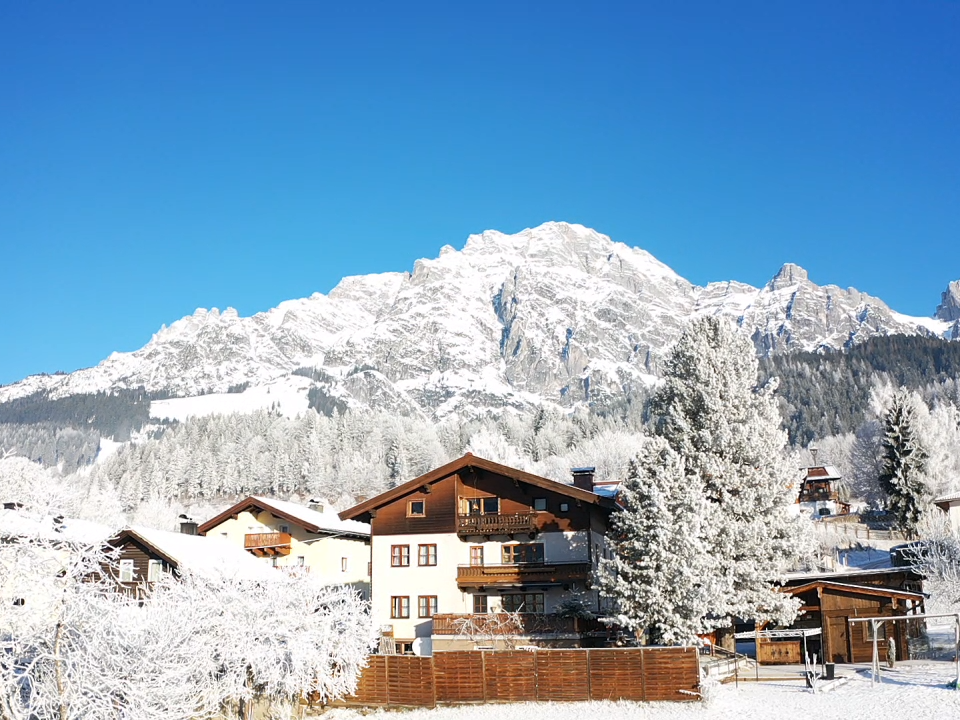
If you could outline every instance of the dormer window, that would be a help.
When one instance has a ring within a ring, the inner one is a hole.
[[[412,500],[408,502],[407,513],[408,517],[425,517],[425,500],[419,499],[421,500]]]

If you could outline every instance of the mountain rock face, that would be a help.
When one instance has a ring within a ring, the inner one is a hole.
[[[960,280],[951,282],[941,296],[941,302],[936,310],[935,317],[940,320],[951,324],[948,336],[952,339],[960,339]]]
[[[330,294],[288,301],[266,312],[242,319],[234,310],[201,310],[158,331],[146,346],[132,353],[115,353],[97,366],[64,376],[33,376],[0,390],[0,403],[42,390],[58,396],[123,387],[167,392],[180,396],[226,391],[234,385],[275,382],[297,369],[310,368],[315,391],[344,406],[372,406],[403,413],[424,413],[434,417],[513,406],[520,409],[545,400],[563,405],[612,399],[654,383],[662,357],[691,318],[706,314],[729,317],[750,334],[760,354],[849,346],[874,335],[899,333],[950,336],[960,318],[960,283],[951,284],[934,319],[906,317],[891,310],[882,301],[854,290],[813,284],[801,267],[787,263],[763,289],[731,281],[696,287],[643,250],[626,246],[588,228],[564,223],[549,223],[510,236],[492,230],[469,238],[461,251],[445,246],[437,258],[417,260],[412,273],[393,273],[345,278]]]

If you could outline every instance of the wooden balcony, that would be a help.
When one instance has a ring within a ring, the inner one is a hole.
[[[507,587],[529,585],[560,585],[575,582],[585,582],[589,580],[592,568],[591,563],[571,562],[539,563],[468,565],[458,566],[457,577],[458,588],[475,587]]]
[[[503,535],[513,536],[517,534],[527,534],[532,535],[537,532],[536,513],[522,513],[520,514],[492,514],[458,515],[458,521],[457,530],[460,537],[478,535],[482,536]]]
[[[259,557],[285,556],[291,552],[291,537],[289,533],[273,532],[275,533],[254,533],[245,535],[245,549],[249,552]]]
[[[501,613],[485,614],[437,614],[433,616],[433,635],[451,636],[489,633],[503,635],[542,635],[577,634],[594,631],[598,628],[605,629],[595,620],[590,620],[559,616],[554,614],[520,613],[512,615]],[[520,626],[514,628],[513,618]]]

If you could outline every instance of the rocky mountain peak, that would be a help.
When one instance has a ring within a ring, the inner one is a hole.
[[[941,303],[937,308],[935,314],[935,318],[948,322],[955,322],[960,320],[960,280],[950,282],[945,291],[941,294]]]
[[[809,280],[807,271],[798,265],[791,263],[785,263],[767,285],[772,290],[777,290],[792,286]]]

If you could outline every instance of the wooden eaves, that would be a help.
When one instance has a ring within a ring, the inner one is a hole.
[[[447,478],[468,468],[480,469],[510,478],[516,482],[520,482],[566,495],[576,500],[599,506],[611,510],[616,509],[616,503],[610,498],[569,485],[538,476],[466,453],[460,458],[339,513],[339,517],[344,520],[354,520],[408,494],[422,490],[429,492],[429,486]]]

